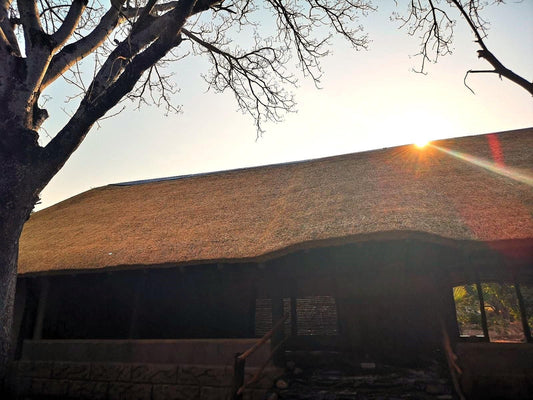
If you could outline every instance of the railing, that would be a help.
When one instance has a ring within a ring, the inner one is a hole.
[[[464,373],[457,363],[458,356],[454,353],[448,333],[444,323],[441,318],[440,323],[443,336],[443,348],[445,353],[450,375],[454,389],[456,393],[460,400],[465,400],[464,394],[462,392],[460,381],[461,375]]]
[[[251,347],[243,353],[239,353],[235,354],[233,387],[232,391],[233,395],[232,400],[242,400],[244,390],[249,386],[260,380],[262,373],[271,360],[274,355],[282,346],[285,342],[287,338],[284,339],[275,345],[271,352],[270,356],[268,358],[254,375],[248,382],[244,383],[245,367],[246,359],[249,357],[272,337],[276,331],[283,327],[284,322],[288,319],[288,315],[285,315],[273,326],[271,330],[267,333]]]

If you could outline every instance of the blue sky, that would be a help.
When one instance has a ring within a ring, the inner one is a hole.
[[[172,65],[179,91],[173,100],[183,108],[183,114],[165,116],[164,110],[153,106],[134,111],[134,106],[126,103],[128,109],[115,117],[103,121],[91,131],[81,146],[41,194],[42,202],[37,209],[46,207],[91,188],[117,182],[190,174],[314,158],[411,143],[419,139],[430,139],[486,133],[533,126],[533,100],[526,91],[491,74],[472,75],[467,82],[477,94],[472,94],[462,83],[467,69],[486,69],[489,65],[476,57],[477,46],[463,22],[459,21],[456,30],[453,55],[441,58],[437,64],[427,65],[427,75],[416,74],[411,69],[419,67],[419,60],[411,56],[417,53],[417,39],[409,36],[389,19],[393,5],[361,20],[372,41],[368,51],[354,51],[345,43],[335,40],[331,49],[333,54],[322,61],[324,76],[319,91],[310,81],[302,78],[295,92],[299,112],[287,115],[284,122],[267,124],[265,134],[257,139],[253,120],[239,111],[231,94],[217,94],[205,92],[207,87],[200,75],[207,71],[208,63],[197,57],[188,57]],[[533,0],[490,7],[485,14],[491,25],[486,45],[508,66],[531,81],[533,71]],[[51,117],[45,126],[51,136],[66,120],[68,111],[73,105],[64,103],[68,88],[61,83],[50,89],[52,100],[47,104]]]

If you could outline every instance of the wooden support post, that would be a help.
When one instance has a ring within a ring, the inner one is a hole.
[[[234,360],[234,373],[233,382],[232,386],[233,400],[242,400],[243,396],[242,392],[239,389],[244,385],[245,367],[245,363],[246,359],[240,357],[241,353],[236,353]]]
[[[274,347],[271,351],[270,355],[250,381],[244,384],[244,364],[247,358],[249,357],[263,345],[273,336],[273,334],[284,327],[284,323],[287,319],[289,315],[286,315],[275,323],[270,331],[265,334],[262,338],[246,351],[242,353],[237,353],[234,365],[234,377],[233,381],[234,399],[241,399],[242,394],[247,386],[259,380],[264,370],[273,357],[282,347],[286,339],[285,339]]]
[[[133,339],[138,339],[140,334],[139,329],[139,310],[141,302],[142,295],[143,291],[144,293],[147,271],[145,270],[141,272],[135,285],[135,290],[130,317],[130,321],[128,333],[128,338]]]
[[[272,297],[272,326],[283,317],[284,312],[283,305],[283,298],[279,297]],[[284,340],[284,330],[282,326],[281,328],[275,331],[272,337],[271,341],[271,345],[272,349],[273,349]],[[273,361],[276,366],[284,366],[284,352],[282,348],[274,354]]]
[[[445,284],[441,285],[441,290],[443,302],[442,306],[445,311],[445,325],[452,344],[455,344],[461,333],[460,330],[457,317],[457,311],[455,302],[453,294],[453,287],[449,284],[443,279],[442,282],[446,282]]]
[[[33,336],[33,340],[38,340],[42,339],[43,324],[46,311],[49,293],[49,288],[50,284],[48,276],[41,279],[37,312],[35,325],[34,326]]]
[[[290,308],[291,330],[291,336],[295,338],[298,334],[297,329],[297,291],[296,280],[292,278],[291,282],[290,293],[291,293],[290,300]]]
[[[478,293],[478,297],[480,306],[481,320],[482,328],[484,337],[486,341],[490,341],[488,329],[487,319],[486,316],[484,300],[482,290],[482,286],[478,279],[476,282],[476,288]]]
[[[255,274],[252,274],[252,283],[253,281],[252,287],[250,291],[249,303],[248,314],[248,319],[247,328],[249,337],[255,337],[256,333],[255,330],[256,310],[257,288],[256,283]]]
[[[528,321],[526,311],[524,300],[521,291],[519,283],[515,281],[515,287],[521,318],[524,333],[527,343],[533,342],[531,332]]]

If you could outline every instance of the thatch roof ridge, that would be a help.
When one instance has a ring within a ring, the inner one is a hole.
[[[353,241],[384,232],[418,232],[459,241],[492,241],[533,238],[532,212],[533,194],[531,186],[488,171],[431,147],[420,151],[410,145],[285,164],[256,167],[126,185],[109,185],[87,191],[32,215],[23,232],[19,260],[19,273],[35,273],[45,271],[84,270],[136,265],[188,264],[226,260],[252,260],[306,243],[313,246],[348,238]],[[487,160],[491,159],[529,175],[533,169],[533,127],[516,131],[435,141],[436,146]]]

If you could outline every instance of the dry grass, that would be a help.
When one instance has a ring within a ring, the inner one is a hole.
[[[422,232],[453,239],[484,241],[533,237],[533,187],[496,174],[431,148],[420,150],[411,145],[393,148],[284,165],[255,168],[128,186],[111,185],[91,190],[34,214],[25,226],[20,243],[19,272],[23,274],[47,271],[81,270],[133,265],[179,264],[212,261],[253,259],[301,243],[349,237],[349,241],[380,232]],[[497,134],[506,165],[530,175],[533,168],[533,128]],[[440,146],[490,160],[492,156],[488,134],[435,142]]]

